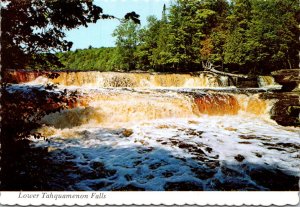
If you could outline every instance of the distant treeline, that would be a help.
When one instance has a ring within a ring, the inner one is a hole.
[[[116,38],[116,48],[106,48],[79,50],[73,52],[59,53],[58,56],[67,69],[97,70],[107,71],[114,70],[128,71],[132,70],[180,72],[202,70],[202,62],[208,61],[219,66],[219,70],[243,73],[266,74],[271,71],[283,68],[293,68],[298,67],[298,51],[300,47],[299,38],[300,10],[298,1],[292,0],[234,0],[230,1],[224,0],[175,0],[169,8],[163,7],[161,20],[152,15],[147,18],[147,25],[143,27],[130,21],[125,21],[118,26],[112,35]]]
[[[116,48],[107,48],[103,47],[103,48],[78,49],[74,51],[72,51],[61,53],[57,53],[57,56],[61,62],[64,66],[65,69],[82,70],[93,70],[108,71],[112,71],[116,69],[117,61],[115,49],[116,51]]]

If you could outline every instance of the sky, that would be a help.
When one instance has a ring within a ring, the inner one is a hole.
[[[82,26],[77,29],[66,31],[66,39],[73,42],[72,50],[79,49],[87,48],[91,46],[95,48],[102,47],[109,47],[114,46],[115,38],[111,35],[116,27],[121,23],[115,19],[110,20],[106,19],[104,20],[98,20],[96,24],[89,24],[87,28]],[[141,26],[145,26],[147,23],[146,18],[150,15],[155,15],[160,19],[164,3],[168,7],[170,0],[94,0],[94,4],[102,8],[104,14],[109,14],[115,16],[119,18],[123,18],[126,13],[133,11],[140,15]]]

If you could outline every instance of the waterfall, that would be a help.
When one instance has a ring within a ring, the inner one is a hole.
[[[91,91],[80,99],[82,104],[77,107],[68,109],[61,112],[53,113],[44,117],[41,122],[44,124],[58,128],[70,128],[85,124],[106,127],[112,127],[116,128],[120,127],[129,126],[133,124],[151,120],[175,118],[191,118],[206,115],[214,116],[235,115],[243,113],[258,115],[267,115],[272,104],[270,101],[260,99],[255,95],[250,96],[238,94],[230,94],[218,92],[212,93],[205,93],[189,95],[183,94],[176,92],[161,92],[153,91],[149,92],[141,91],[128,91],[111,89]]]
[[[47,176],[51,189],[76,190],[134,190],[141,189],[150,191],[175,190],[182,185],[185,189],[208,190],[278,190],[277,185],[285,186],[284,190],[296,190],[300,172],[298,128],[281,126],[269,118],[280,115],[280,119],[288,119],[297,114],[298,95],[294,94],[288,96],[280,92],[273,93],[260,89],[216,88],[229,86],[230,81],[239,82],[231,78],[204,73],[196,74],[124,73],[110,72],[58,72],[59,76],[49,72],[10,71],[5,78],[16,84],[9,84],[5,89],[12,95],[23,92],[24,99],[14,104],[27,104],[30,109],[39,104],[39,94],[63,94],[64,109],[53,113],[59,106],[55,98],[45,96],[48,102],[42,108],[48,113],[38,121],[40,127],[30,131],[39,135],[46,139],[31,138],[30,147],[37,147],[48,152],[42,161],[52,167],[47,170]],[[262,88],[278,86],[270,76],[261,76],[258,80]],[[266,176],[276,183],[274,188],[264,185]],[[36,165],[29,165],[28,172],[37,171]],[[280,113],[286,109],[290,111],[289,115],[284,117]],[[48,87],[49,83],[59,84],[57,87]],[[280,95],[284,95],[284,103]],[[286,186],[286,181],[292,179]]]
[[[278,88],[280,89],[281,87],[282,86],[275,82],[275,79],[271,76],[259,76],[258,79],[258,83],[259,87],[264,88]]]
[[[130,73],[108,72],[89,71],[85,72],[56,72],[60,75],[53,79],[47,79],[46,74],[49,74],[49,72],[43,74],[43,72],[31,71],[11,71],[7,73],[7,78],[10,82],[17,83],[23,83],[30,82],[34,84],[45,84],[46,82],[51,83],[67,86],[72,86],[103,87],[128,87],[151,88],[165,87],[186,88],[216,87],[223,87],[228,86],[228,77],[216,76],[209,74],[203,74],[198,75],[192,74],[168,74],[152,73],[154,74],[146,73]]]

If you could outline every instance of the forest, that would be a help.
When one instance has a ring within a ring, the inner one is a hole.
[[[293,0],[235,0],[231,1],[223,0],[192,0],[188,1],[178,0],[172,2],[168,8],[165,5],[162,9],[162,15],[160,19],[154,16],[147,16],[147,25],[143,27],[132,21],[122,21],[112,34],[116,39],[114,48],[93,48],[71,51],[57,54],[58,57],[65,69],[112,71],[130,71],[135,70],[179,73],[184,72],[198,71],[203,69],[202,63],[208,61],[215,65],[220,71],[248,74],[268,74],[272,71],[284,68],[288,69],[297,68],[299,60],[298,51],[300,46],[299,39],[299,27],[300,13],[298,2]]]

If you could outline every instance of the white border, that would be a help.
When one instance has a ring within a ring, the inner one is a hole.
[[[57,191],[53,192],[48,191],[30,192],[18,191],[20,192],[8,192],[2,191],[0,195],[0,204],[3,205],[81,205],[134,205],[162,205],[160,204],[169,205],[216,205],[264,205],[262,206],[271,205],[295,205],[299,204],[299,191],[284,192],[282,191],[270,192],[194,192],[126,192],[109,192],[105,191],[93,192],[85,192],[81,191],[73,192],[69,192],[65,191],[61,192]],[[86,196],[86,198],[58,198],[64,195]],[[35,198],[19,198],[25,196],[35,196]],[[98,194],[98,198],[94,197]],[[45,195],[49,196],[47,199]]]

